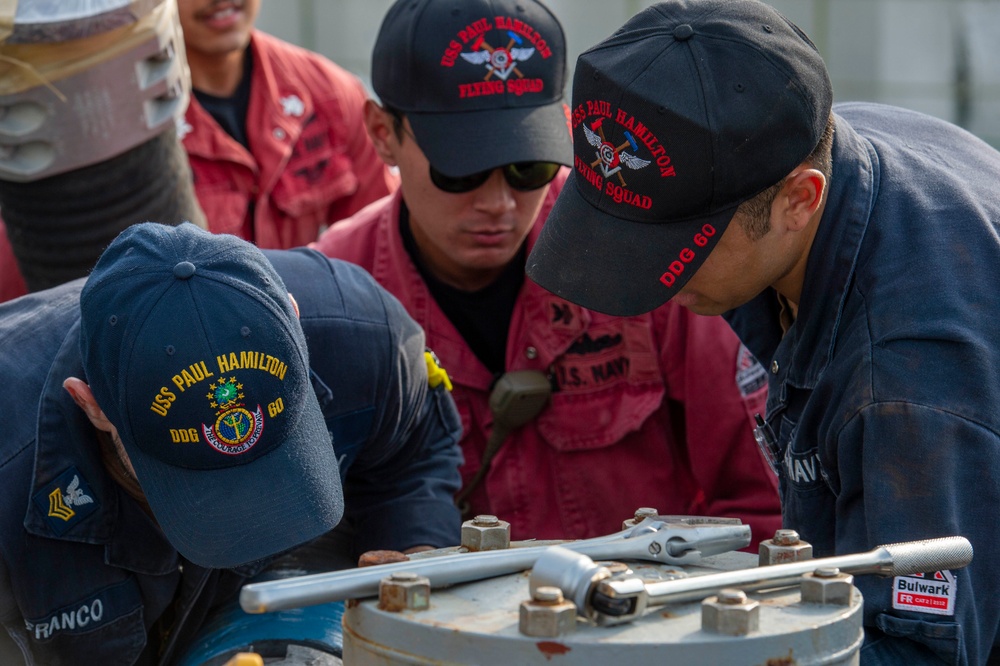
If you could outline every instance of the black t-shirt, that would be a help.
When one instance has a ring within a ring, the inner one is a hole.
[[[249,149],[248,138],[246,130],[246,120],[249,104],[251,79],[253,62],[251,50],[248,46],[245,51],[242,77],[234,93],[228,97],[219,97],[194,89],[192,91],[196,99],[201,105],[219,124],[226,132],[242,145]]]
[[[526,248],[524,243],[496,281],[480,290],[470,292],[457,289],[436,279],[422,261],[409,224],[409,214],[405,204],[401,204],[399,222],[403,245],[426,283],[432,296],[478,358],[496,378],[505,371],[505,353],[512,312],[525,275]]]

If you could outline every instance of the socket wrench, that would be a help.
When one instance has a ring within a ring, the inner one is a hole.
[[[537,559],[529,581],[532,588],[547,585],[559,587],[566,597],[576,602],[578,614],[603,626],[628,622],[641,615],[648,607],[703,599],[725,588],[735,588],[747,591],[785,587],[799,583],[802,575],[823,568],[837,567],[844,574],[875,574],[886,577],[964,568],[972,560],[973,550],[968,540],[959,536],[883,545],[867,552],[696,576],[646,584],[640,578],[630,577],[612,579],[607,571],[582,554],[555,545]]]
[[[484,579],[530,569],[549,546],[534,546],[429,557],[416,560],[249,584],[242,587],[239,604],[247,613],[263,613],[342,600],[377,596],[379,580],[394,573],[411,572],[429,578],[432,588]],[[610,535],[563,544],[564,548],[600,560],[639,560],[681,565],[694,564],[704,556],[716,555],[748,546],[751,539],[750,527],[736,520],[675,516],[657,516],[644,519],[633,527]]]

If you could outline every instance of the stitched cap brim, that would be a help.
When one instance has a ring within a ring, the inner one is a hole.
[[[568,166],[572,164],[573,150],[565,104],[559,103],[532,107],[516,107],[454,113],[439,113],[425,114],[408,112],[407,116],[421,150],[436,169],[448,176],[464,176],[512,163],[536,161],[551,162]]]
[[[337,458],[318,403],[314,395],[307,395],[297,424],[289,428],[286,440],[269,453],[247,464],[223,469],[196,470],[167,465],[142,453],[138,447],[130,447],[130,458],[150,506],[167,538],[184,557],[198,565],[213,568],[231,568],[281,553],[321,535],[336,526],[343,516],[344,505]]]
[[[736,206],[708,216],[662,224],[645,223],[619,218],[598,210],[578,193],[578,177],[574,172],[567,181],[547,219],[527,261],[526,274],[542,287],[569,301],[598,312],[616,316],[632,316],[648,312],[665,303],[682,288],[703,263],[727,227],[736,211]],[[706,228],[711,229],[712,236],[705,234]]]

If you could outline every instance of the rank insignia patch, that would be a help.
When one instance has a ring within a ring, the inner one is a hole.
[[[34,503],[46,518],[46,522],[53,533],[60,536],[98,509],[98,504],[88,483],[75,467],[70,467],[59,476],[36,493],[33,498]]]

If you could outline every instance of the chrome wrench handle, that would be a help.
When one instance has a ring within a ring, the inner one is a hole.
[[[746,591],[781,587],[798,583],[802,575],[823,568],[837,567],[842,573],[857,574],[876,574],[882,576],[896,576],[963,568],[971,562],[974,552],[969,541],[960,536],[947,537],[885,545],[866,552],[808,560],[654,583],[646,585],[649,606],[702,599],[724,588],[737,588]]]
[[[377,596],[379,583],[383,577],[403,571],[416,573],[429,579],[432,588],[484,579],[530,569],[549,546],[537,546],[473,553],[464,553],[277,580],[244,585],[240,594],[240,605],[247,613],[261,613],[320,604],[339,600]],[[674,564],[689,564],[704,555],[716,554],[748,545],[750,541],[750,527],[739,524],[705,524],[669,523],[648,517],[634,527],[606,536],[566,543],[563,547],[596,559],[619,559],[642,560]]]

